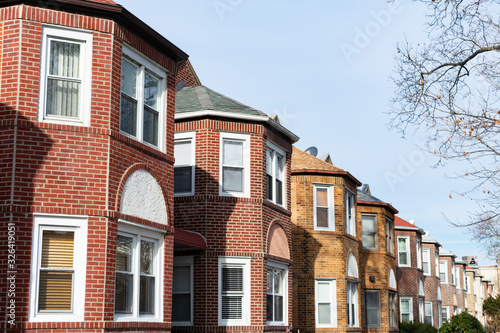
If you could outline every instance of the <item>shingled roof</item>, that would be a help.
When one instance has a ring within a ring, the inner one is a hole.
[[[357,194],[357,203],[360,204],[366,204],[371,205],[384,206],[394,213],[394,214],[398,214],[398,210],[393,207],[390,203],[387,203],[374,196],[370,193],[366,192],[359,188],[358,187]]]
[[[91,2],[100,3],[114,5],[118,5],[115,1],[109,0],[84,0],[87,1]]]

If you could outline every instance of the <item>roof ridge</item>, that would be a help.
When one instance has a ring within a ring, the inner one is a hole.
[[[208,94],[207,87],[203,86],[196,86],[195,88],[195,92],[201,105],[202,109],[209,110],[214,110],[215,108],[213,103],[209,95]]]

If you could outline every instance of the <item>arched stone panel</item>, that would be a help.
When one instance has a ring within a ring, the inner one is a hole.
[[[389,275],[389,288],[397,289],[397,285],[394,271],[391,267],[391,269]]]
[[[277,223],[273,223],[269,231],[268,236],[268,254],[278,257],[284,258],[286,259],[290,259],[289,244],[284,230],[281,225]]]
[[[422,281],[420,278],[419,283],[419,296],[425,296],[424,286]]]
[[[140,169],[133,172],[128,178],[124,185],[120,202],[120,212],[124,214],[130,215],[163,224],[168,224],[166,205],[164,196],[160,186],[154,177],[147,171],[143,169]]]
[[[348,265],[348,276],[351,277],[359,278],[357,261],[356,260],[355,256],[351,253],[349,256]]]

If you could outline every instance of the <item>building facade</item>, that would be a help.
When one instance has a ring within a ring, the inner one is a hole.
[[[439,264],[439,253],[440,243],[439,243],[427,233],[422,236],[422,255],[424,279],[424,290],[425,294],[424,309],[424,321],[427,323],[432,325],[438,329],[441,325],[441,312],[442,296],[440,283]]]

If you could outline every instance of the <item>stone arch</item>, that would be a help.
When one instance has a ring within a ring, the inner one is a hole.
[[[359,278],[358,267],[357,261],[353,253],[350,253],[348,261],[348,271],[347,269],[348,275],[347,273],[348,277],[350,277]]]
[[[117,199],[117,207],[120,213],[133,216],[163,224],[168,224],[168,219],[165,198],[162,188],[157,181],[146,168],[141,168],[139,164],[128,169],[122,180],[120,188],[121,190]]]
[[[397,289],[397,284],[394,271],[391,267],[389,274],[389,288]]]
[[[281,258],[290,259],[290,255],[289,242],[283,227],[278,221],[274,221],[270,226],[268,231],[267,240],[267,244],[268,254]]]

